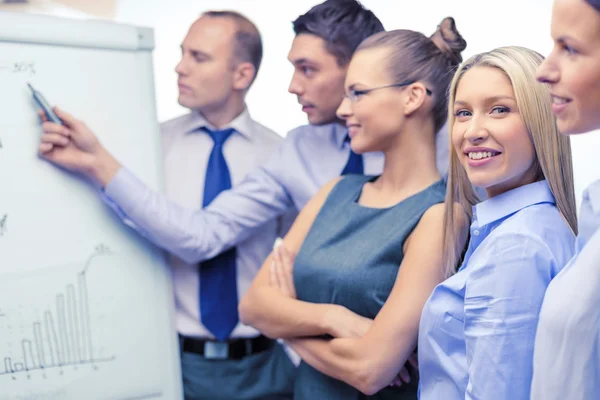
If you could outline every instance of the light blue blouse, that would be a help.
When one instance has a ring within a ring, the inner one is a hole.
[[[534,371],[531,395],[532,400],[583,400],[600,398],[600,180],[588,187],[584,193],[580,213],[579,231],[576,255],[549,286],[542,307],[535,346],[534,361]]]
[[[437,286],[424,307],[420,324],[418,350],[421,377],[420,388],[420,400],[445,399],[519,400],[528,398],[531,385],[534,341],[540,309],[546,288],[551,280],[573,255],[575,237],[556,207],[554,198],[545,180],[517,188],[478,204],[474,208],[474,217],[470,229],[471,239],[462,265],[457,273]]]

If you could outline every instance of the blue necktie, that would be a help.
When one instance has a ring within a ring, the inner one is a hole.
[[[350,138],[347,134],[343,142],[348,143],[350,148],[350,152],[349,157],[347,163],[342,172],[341,175],[352,174],[358,174],[362,175],[364,172],[363,163],[363,159],[362,155],[355,153],[351,148],[349,144]]]
[[[236,249],[233,248],[209,260],[202,262],[199,267],[200,273],[200,312],[202,324],[220,341],[226,341],[238,322],[238,304],[236,266]],[[204,188],[203,207],[208,206],[219,193],[231,188],[230,172],[223,154],[223,143],[235,132],[232,128],[214,131],[207,128],[203,128],[213,139],[214,145],[208,161]]]

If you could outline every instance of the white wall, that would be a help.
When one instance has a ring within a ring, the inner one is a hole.
[[[0,11],[4,12],[19,13],[23,12],[27,13],[51,15],[54,16],[75,19],[81,19],[92,18],[92,15],[71,7],[69,7],[55,1],[47,0],[30,0],[25,3],[0,3]]]

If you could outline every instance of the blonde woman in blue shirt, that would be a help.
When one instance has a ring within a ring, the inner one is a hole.
[[[542,307],[536,340],[534,358],[534,372],[531,395],[532,400],[575,400],[600,398],[600,181],[596,181],[587,188],[583,195],[579,219],[579,234],[577,238],[576,255],[549,286]],[[538,79],[549,85],[553,100],[552,109],[557,118],[558,128],[563,135],[577,134],[600,128],[600,0],[559,0],[554,3],[552,18],[552,35],[555,45],[551,53],[538,71]]]
[[[458,272],[437,286],[424,307],[420,324],[418,348],[421,377],[420,399],[456,399],[511,400],[528,398],[531,384],[534,341],[539,312],[547,285],[573,255],[576,214],[570,146],[568,139],[560,135],[550,109],[550,94],[546,86],[535,81],[535,73],[542,60],[540,55],[526,48],[506,47],[472,57],[460,66],[454,78],[450,91],[451,160],[446,204],[460,205],[472,220],[469,244]],[[446,267],[449,275],[459,264],[460,253],[452,250],[457,240],[452,212],[446,214],[444,238]],[[488,199],[479,203],[472,186],[485,188]]]

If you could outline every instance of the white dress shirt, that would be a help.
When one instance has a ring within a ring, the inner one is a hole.
[[[213,147],[213,140],[201,127],[214,128],[199,113],[193,112],[161,124],[165,193],[168,199],[187,209],[200,209],[202,204],[206,169],[208,160]],[[237,131],[227,139],[223,147],[223,153],[228,165],[233,187],[243,179],[245,175],[266,160],[275,150],[281,141],[280,137],[271,130],[252,120],[247,109],[227,126]],[[189,263],[171,254],[168,260],[172,270],[176,308],[176,325],[180,334],[191,337],[211,338],[212,334],[200,323],[199,287],[200,283],[197,263]],[[237,277],[238,299],[243,296],[270,251],[278,233],[278,220],[273,219],[253,231],[249,237],[237,245]],[[254,328],[238,323],[231,336],[236,337],[253,337],[259,334]]]

